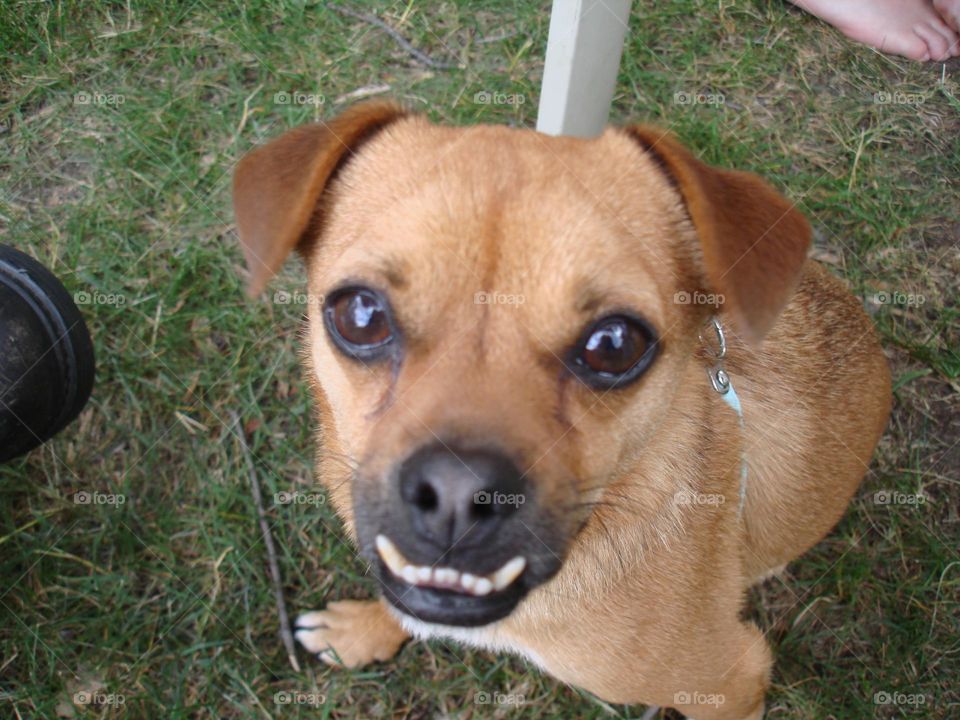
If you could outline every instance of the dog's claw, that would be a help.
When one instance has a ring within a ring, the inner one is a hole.
[[[318,659],[328,665],[336,667],[336,666],[340,665],[334,653],[330,650],[326,650],[317,654]]]
[[[302,614],[295,620],[295,626],[298,630],[303,629],[313,629],[319,627],[324,627],[324,623],[323,619],[324,613],[323,611],[313,611]]]

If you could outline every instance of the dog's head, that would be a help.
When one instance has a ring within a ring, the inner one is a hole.
[[[239,235],[250,267],[250,292],[257,295],[294,247],[305,257],[309,289],[309,359],[322,426],[321,468],[336,504],[395,607],[424,621],[463,626],[485,624],[508,615],[524,595],[554,575],[597,501],[653,438],[670,412],[681,372],[694,358],[699,331],[714,308],[690,299],[713,295],[740,336],[759,342],[788,300],[805,258],[810,233],[805,219],[756,175],[714,169],[698,161],[670,136],[652,128],[612,129],[593,140],[547,137],[531,131],[485,126],[458,128],[435,126],[390,104],[365,104],[331,122],[296,129],[244,157],[235,174],[234,199]],[[654,509],[669,496],[669,488],[651,487],[642,505]],[[334,470],[341,459],[350,472]]]

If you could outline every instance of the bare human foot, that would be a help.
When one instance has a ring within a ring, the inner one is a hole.
[[[960,14],[959,0],[894,0],[790,0],[798,7],[824,20],[852,39],[874,47],[881,51],[901,55],[911,59],[923,61],[944,61],[960,53],[960,36],[947,24],[952,21],[955,25]],[[951,11],[940,10],[941,5]]]
[[[933,0],[933,4],[945,23],[958,33],[960,33],[960,0]]]

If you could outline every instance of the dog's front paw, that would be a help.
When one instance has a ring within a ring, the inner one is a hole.
[[[376,661],[384,661],[393,657],[409,636],[379,601],[357,601],[348,600],[330,603],[325,610],[306,613],[297,619],[295,637],[307,651],[318,654],[319,659],[331,666],[354,668]]]

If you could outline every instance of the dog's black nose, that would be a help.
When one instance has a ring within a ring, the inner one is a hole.
[[[408,509],[414,530],[422,539],[445,549],[457,544],[473,544],[485,540],[504,519],[518,510],[527,501],[526,486],[522,473],[512,460],[500,452],[488,450],[458,450],[439,443],[421,448],[404,461],[399,472],[401,496]]]

